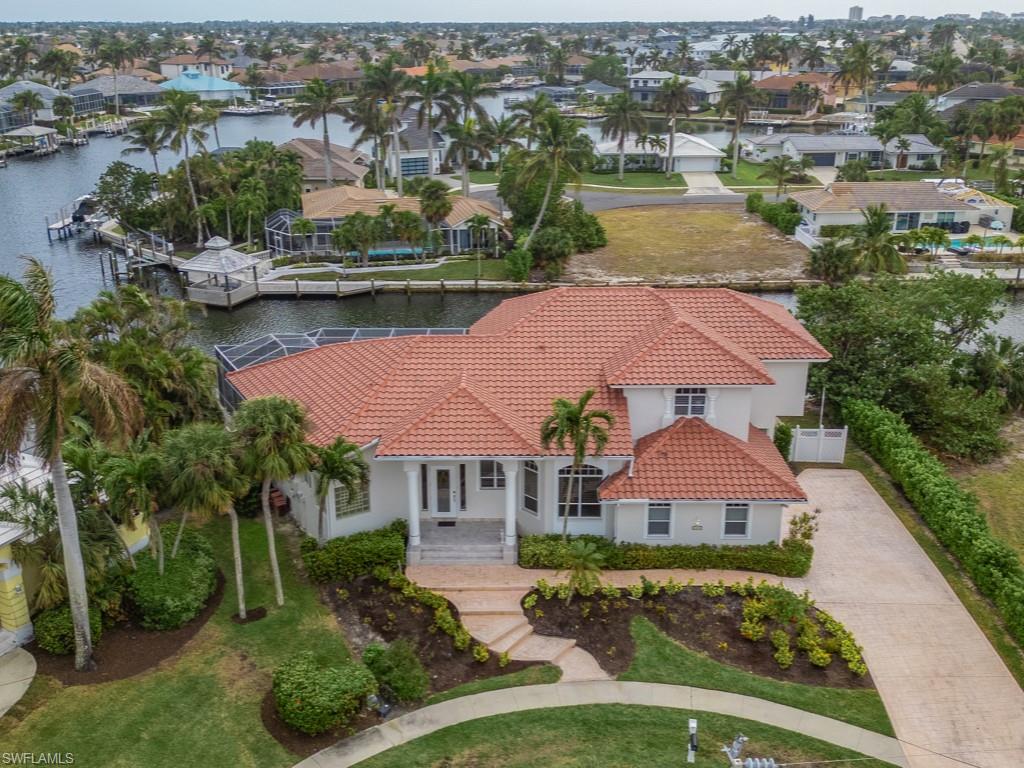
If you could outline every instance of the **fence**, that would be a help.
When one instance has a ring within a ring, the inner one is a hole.
[[[796,240],[810,249],[814,248],[820,244],[820,241],[807,229],[802,226],[798,226],[794,231],[794,235]]]
[[[790,461],[801,462],[836,463],[843,463],[845,456],[845,452],[847,437],[847,428],[826,428],[806,429],[795,427],[793,433],[793,437],[790,449]]]

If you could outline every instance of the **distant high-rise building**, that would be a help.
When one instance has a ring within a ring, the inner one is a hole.
[[[812,27],[815,21],[815,18],[813,14],[808,14],[807,17],[807,25]]]
[[[849,8],[848,21],[861,21],[863,18],[863,7],[859,6],[853,6]]]

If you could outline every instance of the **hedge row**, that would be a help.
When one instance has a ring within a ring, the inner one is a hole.
[[[351,662],[335,667],[320,666],[311,652],[307,651],[295,655],[273,671],[273,693],[276,707],[283,720],[291,726],[307,734],[316,735],[345,724],[363,707],[368,696],[377,692],[377,685],[373,675],[364,665]]]
[[[640,543],[615,543],[601,536],[580,536],[570,538],[593,542],[600,553],[604,555],[604,567],[617,570],[668,568],[695,569],[732,569],[766,573],[782,576],[795,577],[806,575],[811,565],[813,550],[811,544],[788,538],[782,545],[770,544],[742,546],[682,545],[648,545]],[[521,536],[519,548],[519,565],[525,568],[567,568],[569,561],[569,547],[558,534]]]
[[[126,575],[128,594],[143,627],[158,630],[177,629],[198,615],[206,605],[216,586],[217,568],[209,540],[195,528],[185,528],[177,557],[171,558],[171,550],[178,528],[178,523],[169,523],[160,527],[165,545],[165,569],[162,575],[158,572],[158,562],[146,551],[136,557],[137,568]]]
[[[369,573],[378,566],[394,567],[405,563],[405,548],[407,524],[404,520],[397,520],[383,528],[329,540],[323,547],[318,548],[314,539],[309,538],[303,541],[301,549],[304,563],[310,578],[321,583],[339,580],[348,581],[360,575]]]
[[[993,536],[983,515],[978,511],[976,499],[962,488],[938,460],[914,436],[904,421],[895,413],[869,402],[855,400],[844,403],[843,414],[854,439],[874,457],[900,487],[943,545],[961,562],[981,593],[993,601],[1011,634],[1019,642],[1024,643],[1024,568],[1018,555],[1008,546]]]
[[[785,234],[793,235],[802,218],[796,203],[791,199],[778,203],[765,203],[761,192],[754,192],[747,195],[745,207],[747,211],[758,214],[765,222],[771,224]]]

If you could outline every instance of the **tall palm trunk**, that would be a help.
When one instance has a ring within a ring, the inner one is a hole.
[[[435,176],[433,167],[434,153],[433,120],[430,111],[428,113],[427,122],[426,120],[427,128],[428,169],[428,178],[432,180]],[[431,111],[432,113],[432,104],[431,106]]]
[[[732,176],[738,179],[739,142],[738,141],[738,137],[741,124],[740,115],[737,113],[733,131],[733,153]]]
[[[326,519],[326,494],[324,494],[319,498],[318,511],[318,527],[317,542],[322,545],[325,541]]]
[[[668,156],[666,159],[665,174],[665,179],[670,179],[673,170],[674,156],[675,132],[675,126],[676,116],[673,112],[668,124],[669,129]]]
[[[322,136],[326,183],[328,187],[333,187],[333,173],[330,146],[329,132],[327,122],[327,115],[323,113],[322,118],[323,129]]]
[[[200,208],[191,170],[190,158],[188,141],[184,141],[184,164],[187,182],[193,207],[197,222],[197,238],[196,247],[200,249],[203,245],[203,230],[202,217],[199,212]]]
[[[394,167],[396,190],[399,197],[403,196],[403,183],[400,152],[400,146],[398,136],[398,131],[399,121],[395,118],[392,119],[392,141],[394,152]]]
[[[566,543],[568,536],[568,524],[569,514],[572,497],[572,492],[573,484],[577,479],[575,474],[578,464],[574,457],[571,473],[568,479],[565,501],[565,508],[563,518],[562,541]]]
[[[132,570],[136,570],[136,563],[133,554],[121,535],[118,525],[106,511],[102,511],[103,515],[112,529],[126,557],[129,561]]]
[[[171,554],[171,559],[175,559],[177,556],[179,548],[186,525],[188,516],[188,512],[186,510],[182,515],[181,521],[176,535]]]
[[[160,174],[160,170],[158,160],[158,156],[156,152],[153,152],[152,155],[153,162],[156,175],[159,176]]]
[[[545,214],[549,203],[555,177],[558,175],[559,170],[557,160],[551,170],[540,210],[536,219],[523,246],[524,250],[528,250],[530,243],[538,230]]]
[[[278,606],[284,606],[284,598],[279,566],[276,551],[276,546],[272,516],[270,506],[270,499],[271,481],[268,477],[262,481],[261,494],[261,501],[268,544],[268,550],[274,585],[276,602]]]
[[[234,566],[238,604],[238,615],[241,620],[247,619],[245,604],[244,583],[243,579],[238,517],[233,505],[230,505],[227,511],[231,526],[231,530]]]
[[[80,545],[78,524],[62,454],[59,449],[51,465],[51,478],[53,485],[63,556],[63,561],[75,642],[75,668],[79,671],[90,671],[96,667],[92,657],[92,642],[90,628],[88,598],[84,565]]]
[[[120,104],[118,83],[117,70],[117,66],[112,65],[111,69],[112,69],[114,93],[115,99],[115,116],[120,119]]]
[[[470,197],[469,166],[469,149],[462,151],[461,185],[462,187],[462,193],[464,197]]]
[[[252,213],[250,210],[247,214],[247,244],[251,250],[252,247]]]
[[[155,553],[155,558],[158,564],[158,573],[163,576],[165,563],[164,549],[164,545],[158,520],[156,518],[155,514],[151,514],[149,522],[151,548]]]
[[[617,178],[620,182],[624,182],[625,142],[626,134],[621,134],[619,141],[619,151],[618,174]]]
[[[377,180],[376,186],[378,190],[386,190],[385,165],[385,155],[386,151],[384,147],[384,142],[380,139],[377,143],[377,148],[375,154],[375,160]]]

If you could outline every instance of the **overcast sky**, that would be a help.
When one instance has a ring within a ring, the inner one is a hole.
[[[480,0],[451,0],[430,4],[417,0],[388,0],[366,3],[319,0],[221,0],[215,4],[205,0],[178,0],[160,4],[135,0],[91,0],[86,4],[67,0],[34,0],[28,3],[5,0],[0,5],[0,19],[57,21],[69,19],[139,21],[157,19],[173,21],[216,19],[283,20],[319,22],[398,20],[405,21],[593,21],[630,19],[637,20],[743,20],[771,14],[790,19],[810,12],[819,18],[846,18],[850,2],[839,3],[815,0],[800,2],[764,2],[760,0],[718,0],[712,3],[682,3],[677,0],[648,0],[644,3],[624,3],[619,0],[518,0],[514,2],[484,2]],[[863,0],[864,16],[888,14],[922,15],[932,17],[946,13],[970,13],[976,17],[983,10],[1013,11],[1022,9],[1021,0],[987,0],[981,5],[970,5],[954,0]]]

